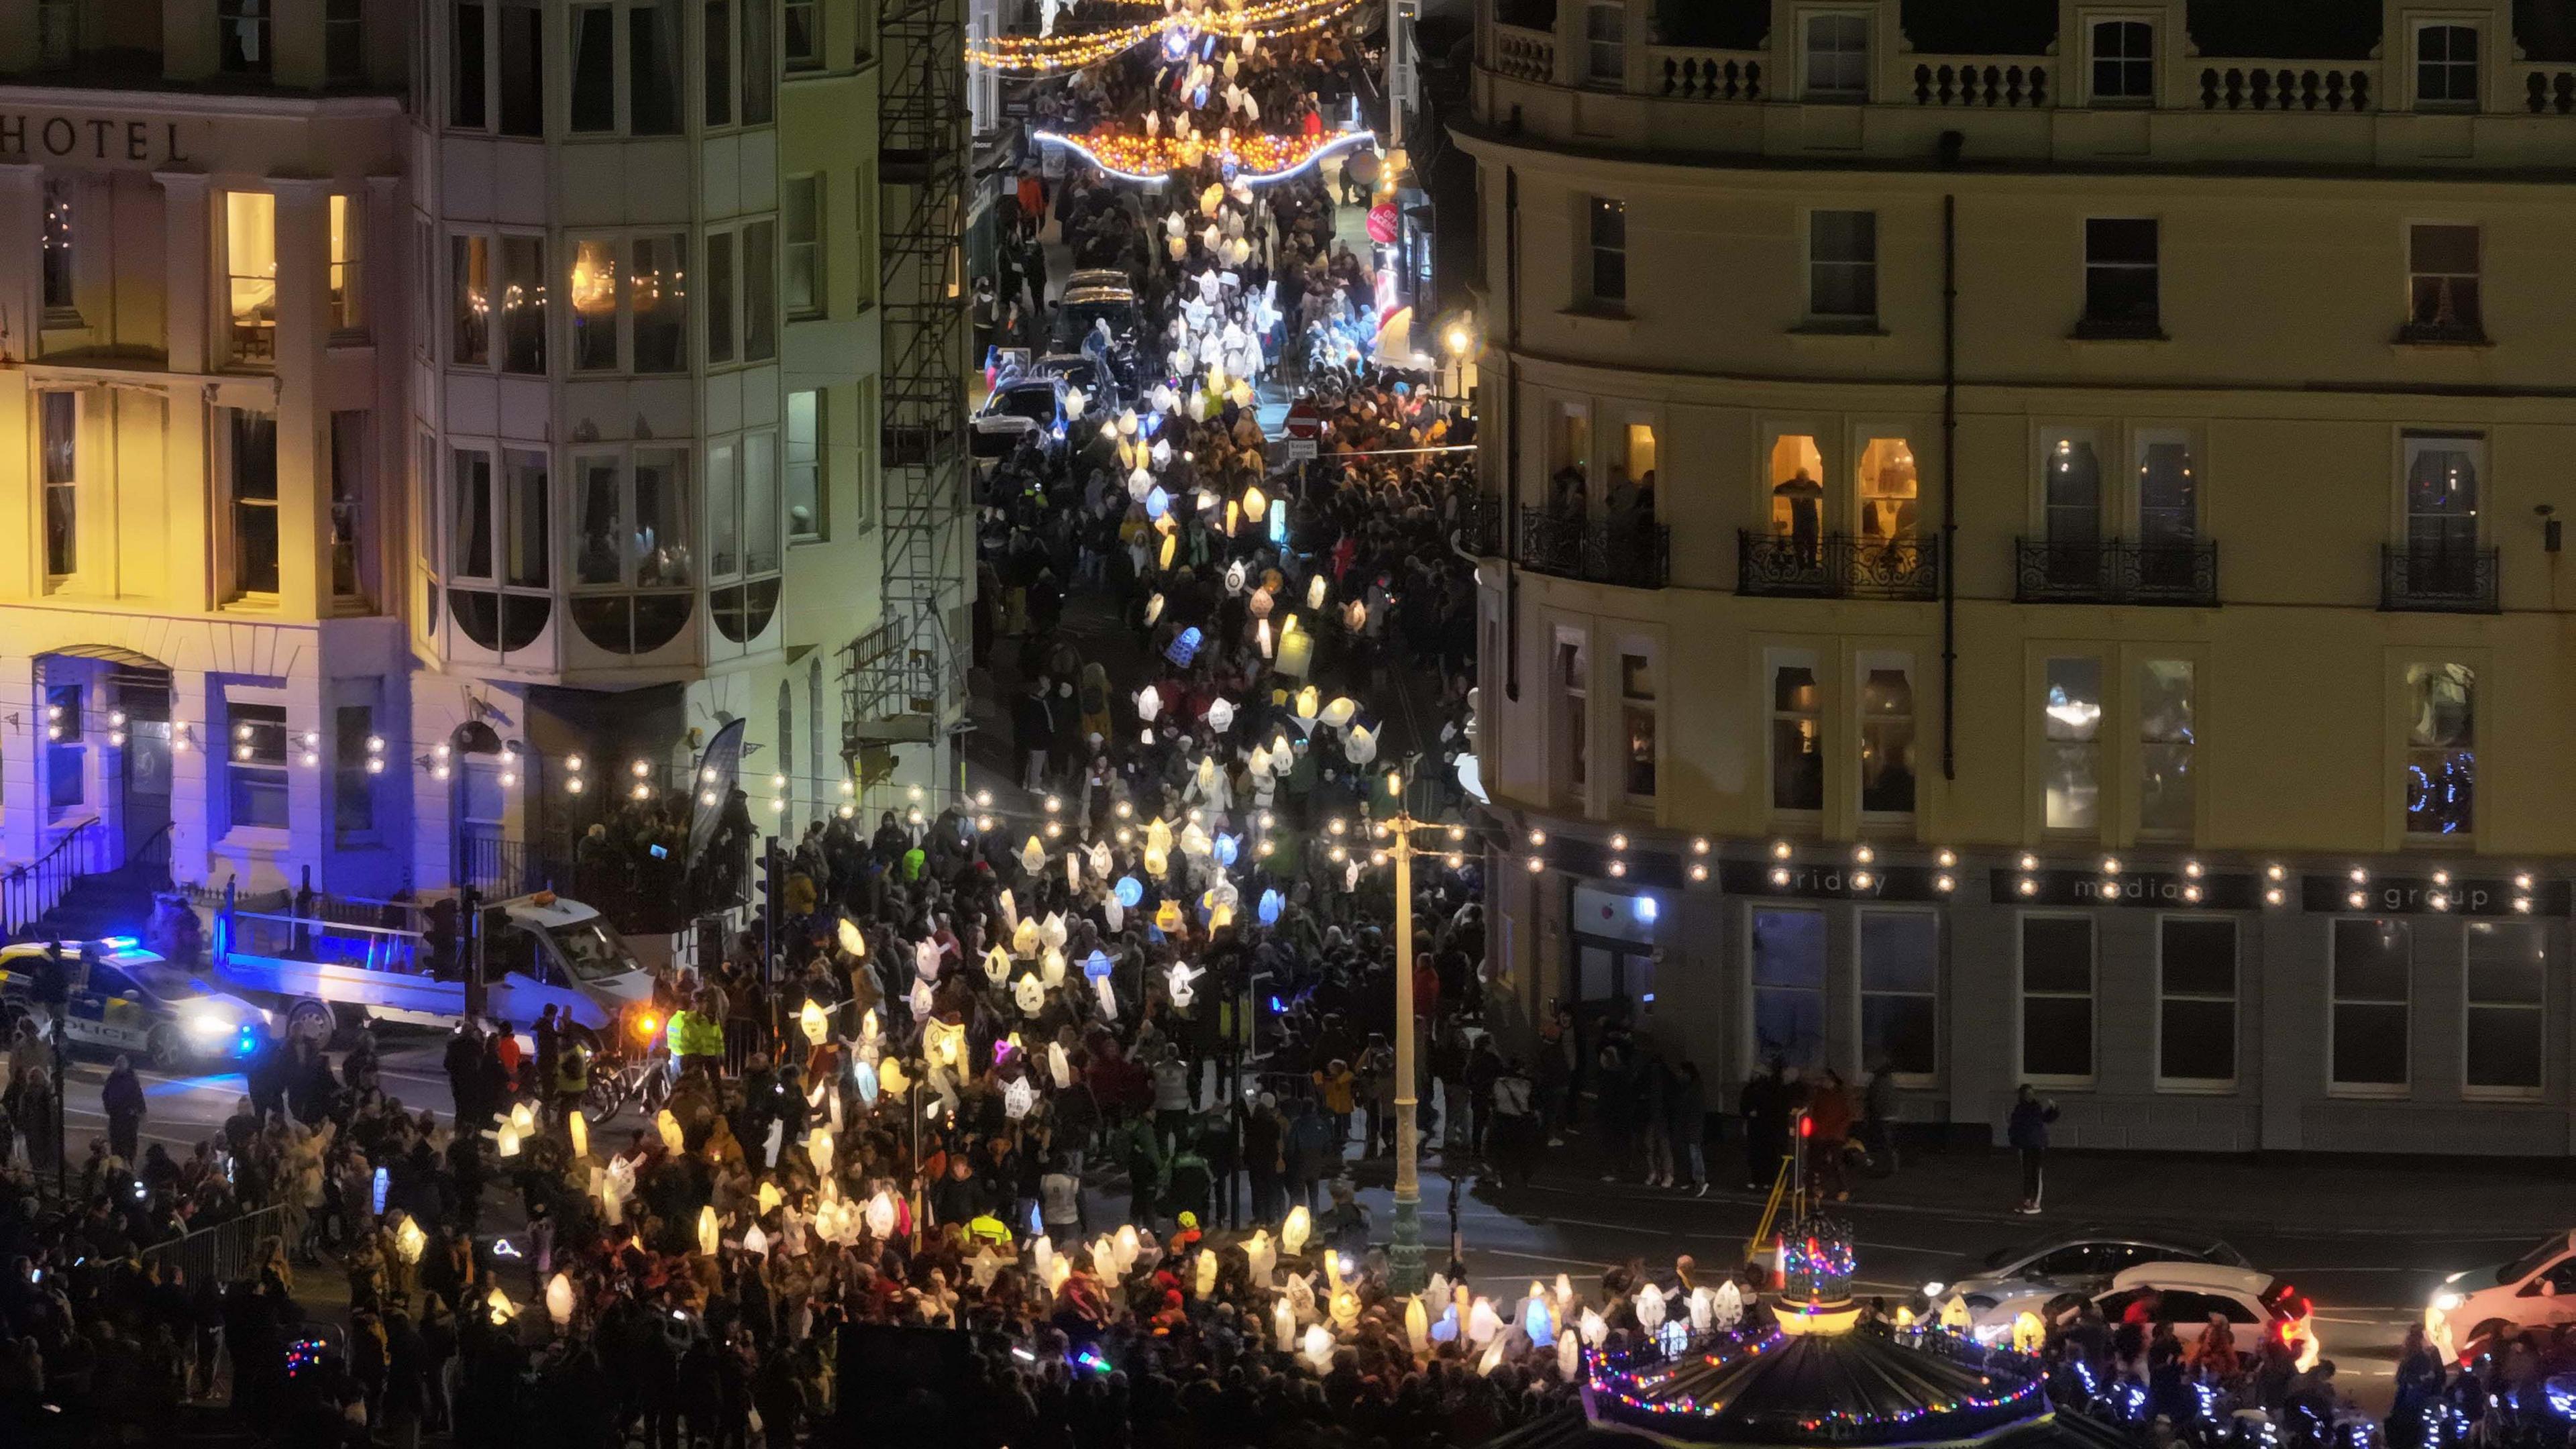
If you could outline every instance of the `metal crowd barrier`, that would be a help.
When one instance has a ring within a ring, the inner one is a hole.
[[[281,1235],[287,1230],[286,1206],[279,1203],[141,1250],[139,1256],[146,1263],[182,1269],[191,1284],[208,1281],[227,1282],[237,1277],[250,1261],[260,1238]]]

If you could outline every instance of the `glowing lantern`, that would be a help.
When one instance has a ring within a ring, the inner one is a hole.
[[[1071,1087],[1073,1078],[1068,1055],[1060,1043],[1050,1042],[1048,1048],[1048,1063],[1050,1074],[1059,1089]]]
[[[696,1237],[699,1253],[711,1257],[716,1255],[720,1246],[720,1228],[712,1205],[703,1205],[697,1222]]]
[[[573,1286],[565,1273],[557,1271],[548,1282],[545,1291],[545,1302],[550,1318],[559,1329],[568,1326],[573,1314],[576,1300]]]
[[[1291,1257],[1299,1256],[1312,1230],[1311,1213],[1301,1204],[1290,1210],[1283,1222],[1280,1237],[1284,1252]]]
[[[2045,1330],[2036,1314],[2025,1310],[2014,1317],[2012,1324],[2012,1342],[2016,1352],[2027,1354],[2037,1353],[2044,1344]]]
[[[1038,977],[1033,975],[1023,975],[1013,986],[1013,999],[1026,1016],[1036,1017],[1044,1007],[1046,988]]]
[[[676,1155],[684,1150],[682,1129],[675,1116],[667,1107],[659,1111],[655,1118],[656,1129],[666,1149]]]
[[[577,1107],[568,1114],[567,1122],[573,1156],[577,1159],[588,1157],[587,1125],[584,1113]]]
[[[1046,861],[1046,852],[1037,835],[1032,833],[1029,837],[1020,854],[1021,863],[1025,871],[1033,875],[1043,871]]]
[[[1009,955],[998,943],[989,951],[984,963],[988,978],[994,985],[1000,985],[1008,980],[1011,964]]]
[[[1309,684],[1298,692],[1291,710],[1292,715],[1305,727],[1311,728],[1319,717],[1319,689]]]
[[[799,1025],[810,1044],[820,1046],[825,1040],[828,1025],[825,1014],[817,1002],[809,997],[799,1012]]]
[[[524,1100],[513,1104],[508,1114],[508,1122],[523,1139],[535,1135],[536,1126],[533,1114],[528,1104]]]
[[[742,1240],[742,1248],[746,1253],[764,1257],[768,1255],[770,1245],[766,1234],[756,1222],[747,1229]]]
[[[755,1197],[758,1212],[765,1215],[776,1210],[784,1200],[774,1183],[764,1180],[758,1186]]]
[[[1014,930],[1012,942],[1013,954],[1024,958],[1035,957],[1040,947],[1040,938],[1037,924],[1034,920],[1022,919]]]
[[[888,1059],[878,1065],[878,1079],[882,1092],[900,1101],[909,1085],[907,1076],[900,1061]]]
[[[1324,1372],[1329,1366],[1334,1346],[1333,1336],[1321,1323],[1308,1326],[1303,1342],[1302,1355],[1318,1373]]]
[[[868,950],[864,935],[855,922],[843,918],[837,925],[838,944],[844,953],[854,956],[864,956]]]
[[[1209,728],[1216,733],[1226,733],[1236,716],[1235,707],[1227,700],[1221,698],[1210,702],[1205,717]]]
[[[1062,985],[1066,974],[1067,964],[1064,955],[1060,950],[1051,947],[1045,953],[1041,962],[1041,978],[1045,987],[1053,989]]]
[[[1418,1356],[1428,1353],[1429,1345],[1427,1312],[1421,1295],[1415,1294],[1408,1297],[1404,1321],[1406,1335],[1413,1352]]]
[[[1346,696],[1336,697],[1317,718],[1327,727],[1337,729],[1347,726],[1356,714],[1357,703]]]
[[[1193,980],[1198,976],[1205,974],[1204,970],[1192,968],[1185,963],[1175,963],[1167,973],[1168,987],[1172,1004],[1177,1008],[1187,1009],[1194,1000]]]
[[[1285,1350],[1294,1341],[1295,1323],[1293,1309],[1284,1294],[1274,1304],[1272,1328],[1275,1347]]]
[[[1321,608],[1327,596],[1327,580],[1323,574],[1318,573],[1311,576],[1306,595],[1306,605],[1309,610],[1316,610]]]
[[[1025,1117],[1034,1106],[1036,1094],[1034,1085],[1024,1077],[1011,1080],[1004,1084],[1003,1101],[1006,1116],[1009,1120],[1018,1121]]]
[[[1466,1326],[1468,1342],[1480,1346],[1492,1341],[1501,1330],[1501,1323],[1489,1299],[1481,1296],[1475,1299]]]
[[[514,1126],[505,1121],[498,1131],[497,1138],[497,1155],[505,1159],[519,1155],[521,1148],[519,1133]]]
[[[871,1235],[881,1240],[891,1239],[896,1223],[896,1208],[891,1193],[881,1188],[869,1201],[864,1214],[865,1227]]]
[[[1242,505],[1246,515],[1257,516],[1267,511],[1267,500],[1261,488],[1257,484],[1247,485],[1242,497]]]
[[[818,1126],[811,1130],[806,1146],[808,1156],[819,1176],[827,1178],[831,1176],[835,1150],[834,1138],[828,1127]]]
[[[1137,713],[1141,721],[1152,722],[1159,715],[1161,703],[1158,691],[1149,686],[1139,690],[1136,696]]]
[[[490,1291],[484,1301],[492,1322],[496,1324],[507,1324],[516,1317],[518,1309],[497,1284]]]
[[[1243,1245],[1253,1282],[1256,1287],[1267,1287],[1276,1259],[1276,1250],[1271,1243],[1266,1229],[1257,1230],[1252,1239]]]
[[[1647,1284],[1639,1289],[1635,1299],[1635,1312],[1641,1326],[1651,1333],[1661,1326],[1666,1316],[1667,1302],[1660,1288],[1652,1284]]]
[[[415,1219],[405,1213],[395,1235],[395,1244],[398,1255],[407,1264],[418,1264],[425,1250],[426,1236]]]

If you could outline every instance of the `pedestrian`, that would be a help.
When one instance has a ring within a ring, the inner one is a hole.
[[[1543,1130],[1535,1113],[1535,1087],[1516,1056],[1507,1058],[1493,1083],[1489,1145],[1502,1186],[1526,1186],[1530,1181],[1536,1143]]]
[[[119,1055],[101,1090],[102,1111],[108,1119],[110,1153],[132,1168],[139,1160],[139,1130],[146,1112],[146,1094],[128,1056]]]
[[[1738,1107],[1743,1126],[1745,1149],[1744,1187],[1749,1191],[1769,1191],[1776,1181],[1785,1143],[1785,1122],[1789,1092],[1784,1061],[1774,1055],[1762,1070],[1749,1078],[1739,1096]]]
[[[1687,1184],[1695,1196],[1705,1196],[1709,1188],[1705,1151],[1707,1105],[1705,1088],[1697,1065],[1685,1058],[1675,1070],[1667,1094],[1669,1147],[1675,1172],[1686,1176]]]
[[[2008,1143],[2020,1156],[2023,1198],[2016,1211],[2026,1216],[2041,1213],[2044,1159],[2049,1143],[2049,1125],[2058,1119],[2059,1111],[2054,1102],[2040,1097],[2033,1086],[2026,1083],[2019,1087],[2008,1121]]]

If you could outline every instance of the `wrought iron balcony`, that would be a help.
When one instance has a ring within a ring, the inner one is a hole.
[[[1468,551],[1482,557],[1500,556],[1504,551],[1506,514],[1503,500],[1489,495],[1475,494],[1464,501],[1457,525],[1457,543]]]
[[[1669,527],[1640,517],[1604,520],[1556,513],[1547,509],[1523,507],[1520,567],[1546,575],[1639,588],[1661,588],[1669,583]]]
[[[2381,604],[2383,611],[2483,613],[2500,612],[2498,548],[2431,548],[2383,544]]]
[[[1939,596],[1938,544],[1931,540],[1910,538],[1892,539],[1835,534],[1806,537],[1747,529],[1739,533],[1738,594],[1750,596],[1930,600]]]
[[[2218,603],[2216,548],[2214,540],[2166,544],[2113,539],[2079,543],[2061,543],[2024,538],[2017,541],[2016,601],[2026,603],[2083,603],[2215,607]]]

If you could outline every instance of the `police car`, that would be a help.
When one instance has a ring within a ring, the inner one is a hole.
[[[91,959],[84,970],[82,942],[60,944],[69,990],[64,1036],[67,1045],[93,1047],[129,1054],[161,1071],[234,1061],[251,1054],[266,1034],[269,1013],[239,997],[223,993],[127,937],[106,937],[88,945]],[[47,947],[39,941],[0,946],[0,1024],[14,1032],[14,1020],[34,1012],[36,983]]]

